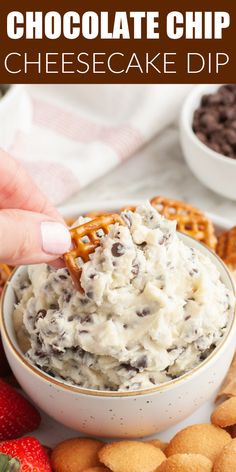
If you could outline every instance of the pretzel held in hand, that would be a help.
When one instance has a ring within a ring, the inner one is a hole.
[[[100,244],[101,238],[104,234],[108,234],[110,226],[116,223],[123,225],[125,224],[121,216],[117,214],[111,214],[107,215],[103,215],[77,227],[69,229],[71,236],[73,245],[73,249],[64,255],[64,259],[73,281],[76,289],[83,293],[80,281],[82,270],[82,266],[78,264],[79,260],[83,263],[89,260],[90,256]]]

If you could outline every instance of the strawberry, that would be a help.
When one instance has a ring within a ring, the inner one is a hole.
[[[52,472],[48,456],[43,447],[37,439],[33,437],[24,437],[19,439],[0,442],[0,472]]]
[[[34,406],[19,393],[9,385],[0,379],[0,441],[3,440],[16,438],[22,436],[22,435],[38,428],[41,420],[40,415]]]

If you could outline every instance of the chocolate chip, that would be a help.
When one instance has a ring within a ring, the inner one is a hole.
[[[64,332],[66,331],[64,331],[60,334],[59,339],[63,339],[64,338],[66,333]]]
[[[220,105],[222,103],[223,99],[222,95],[220,93],[216,92],[217,93],[211,94],[209,95],[208,100],[208,104],[211,105]]]
[[[81,298],[80,301],[81,304],[84,305],[88,304],[89,300],[85,298]]]
[[[140,370],[141,369],[142,369],[146,368],[148,364],[147,360],[147,356],[145,355],[141,356],[134,364],[134,366]]]
[[[80,329],[79,334],[87,334],[90,332],[86,330],[81,330]]]
[[[36,338],[37,342],[38,345],[41,346],[43,342],[40,334],[37,334]]]
[[[235,100],[234,94],[230,92],[223,94],[222,102],[223,104],[228,106],[229,104],[229,106],[233,104]]]
[[[36,319],[36,322],[40,319],[46,318],[44,317],[47,315],[47,311],[45,309],[41,309],[37,312],[36,316],[35,321]]]
[[[214,93],[205,95],[202,97],[200,106],[194,111],[192,126],[193,130],[200,141],[216,152],[224,155],[227,157],[236,159],[236,84],[227,84],[218,88],[218,90]]]
[[[67,295],[66,293],[64,298],[66,303],[69,303],[72,297],[72,294],[71,293],[67,293]]]
[[[88,290],[90,291],[86,292],[86,296],[90,299],[93,299],[93,291],[92,290]]]
[[[169,348],[167,350],[168,354],[169,353],[176,350],[177,348],[177,346],[173,346],[175,347]]]
[[[93,321],[93,319],[91,315],[87,315],[83,318],[81,318],[81,324],[92,323]]]
[[[133,371],[138,372],[139,370],[139,369],[133,366],[129,363],[121,363],[120,366],[121,368],[131,372]]]
[[[79,346],[73,346],[71,349],[72,352],[78,354],[80,358],[81,357],[82,358],[87,354],[86,351]]]
[[[233,153],[232,147],[229,144],[225,143],[224,143],[221,148],[222,153],[226,156],[229,157],[233,157],[234,154]]]
[[[95,278],[97,274],[95,273],[91,274],[90,273],[89,278],[92,280]]]
[[[207,138],[205,134],[204,133],[200,131],[196,131],[196,133],[195,133],[199,140],[203,142],[204,143],[206,143],[207,142]]]
[[[42,370],[49,375],[54,378],[55,376],[55,375],[52,370],[51,370],[47,367],[42,367]]]
[[[52,310],[58,310],[59,309],[59,305],[57,304],[52,304],[48,307]]]
[[[177,375],[169,373],[170,372],[167,372],[169,377],[170,377],[171,380],[175,380],[177,377]]]
[[[222,152],[221,151],[221,148],[219,144],[212,142],[208,144],[208,147],[212,149],[214,151],[218,153]]]
[[[136,312],[137,316],[142,317],[146,317],[144,316],[150,315],[150,310],[149,308],[145,308],[142,310],[137,310]]]
[[[211,353],[216,346],[217,345],[213,344],[211,346],[201,353],[200,358],[201,361],[205,360]]]
[[[225,132],[225,138],[230,145],[235,146],[236,144],[236,131],[232,129],[227,129]]]
[[[196,114],[196,113],[202,109],[200,107],[204,107],[208,104],[208,100],[209,94],[204,94],[201,99],[200,106],[197,110],[196,109],[194,113]]]
[[[215,116],[209,113],[205,113],[200,119],[200,122],[201,126],[209,132],[209,131],[213,131],[219,129],[219,125],[218,124]]]
[[[67,280],[68,277],[65,275],[62,274],[58,276],[59,278],[59,279],[63,280]]]
[[[120,243],[115,243],[112,245],[111,252],[114,257],[119,257],[123,255],[124,255],[125,251],[125,250],[124,246]]]
[[[234,108],[224,108],[220,111],[219,118],[221,122],[224,122],[234,120],[236,117],[236,109]]]
[[[149,381],[153,384],[155,385],[155,379],[153,377],[149,377]]]
[[[27,288],[29,286],[26,284],[21,284],[20,286],[20,290],[23,290]]]
[[[52,352],[56,355],[58,356],[59,355],[63,353],[63,351],[57,344],[53,344],[51,347]]]
[[[186,321],[192,317],[190,315],[186,315],[188,316],[185,316],[184,320]]]
[[[42,351],[38,350],[36,352],[35,350],[35,355],[39,358],[41,359],[46,358],[46,353]]]
[[[143,242],[141,243],[136,245],[139,247],[142,249],[143,249],[147,246],[147,242]]]

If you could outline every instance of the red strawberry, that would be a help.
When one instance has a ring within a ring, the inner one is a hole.
[[[52,472],[48,456],[45,451],[44,448],[36,438],[32,437],[24,437],[19,439],[0,442],[0,472]]]
[[[41,420],[40,415],[34,406],[19,393],[9,385],[0,379],[0,440],[5,440],[19,437],[38,428]]]

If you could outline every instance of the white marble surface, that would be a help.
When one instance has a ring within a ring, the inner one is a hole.
[[[177,126],[168,128],[154,139],[131,158],[111,172],[79,192],[70,199],[67,203],[81,202],[93,202],[96,210],[96,201],[100,200],[124,198],[149,198],[155,195],[159,194],[184,200],[191,203],[205,211],[212,212],[229,219],[236,224],[236,203],[218,195],[209,190],[200,183],[194,176],[186,165],[180,146]]]

